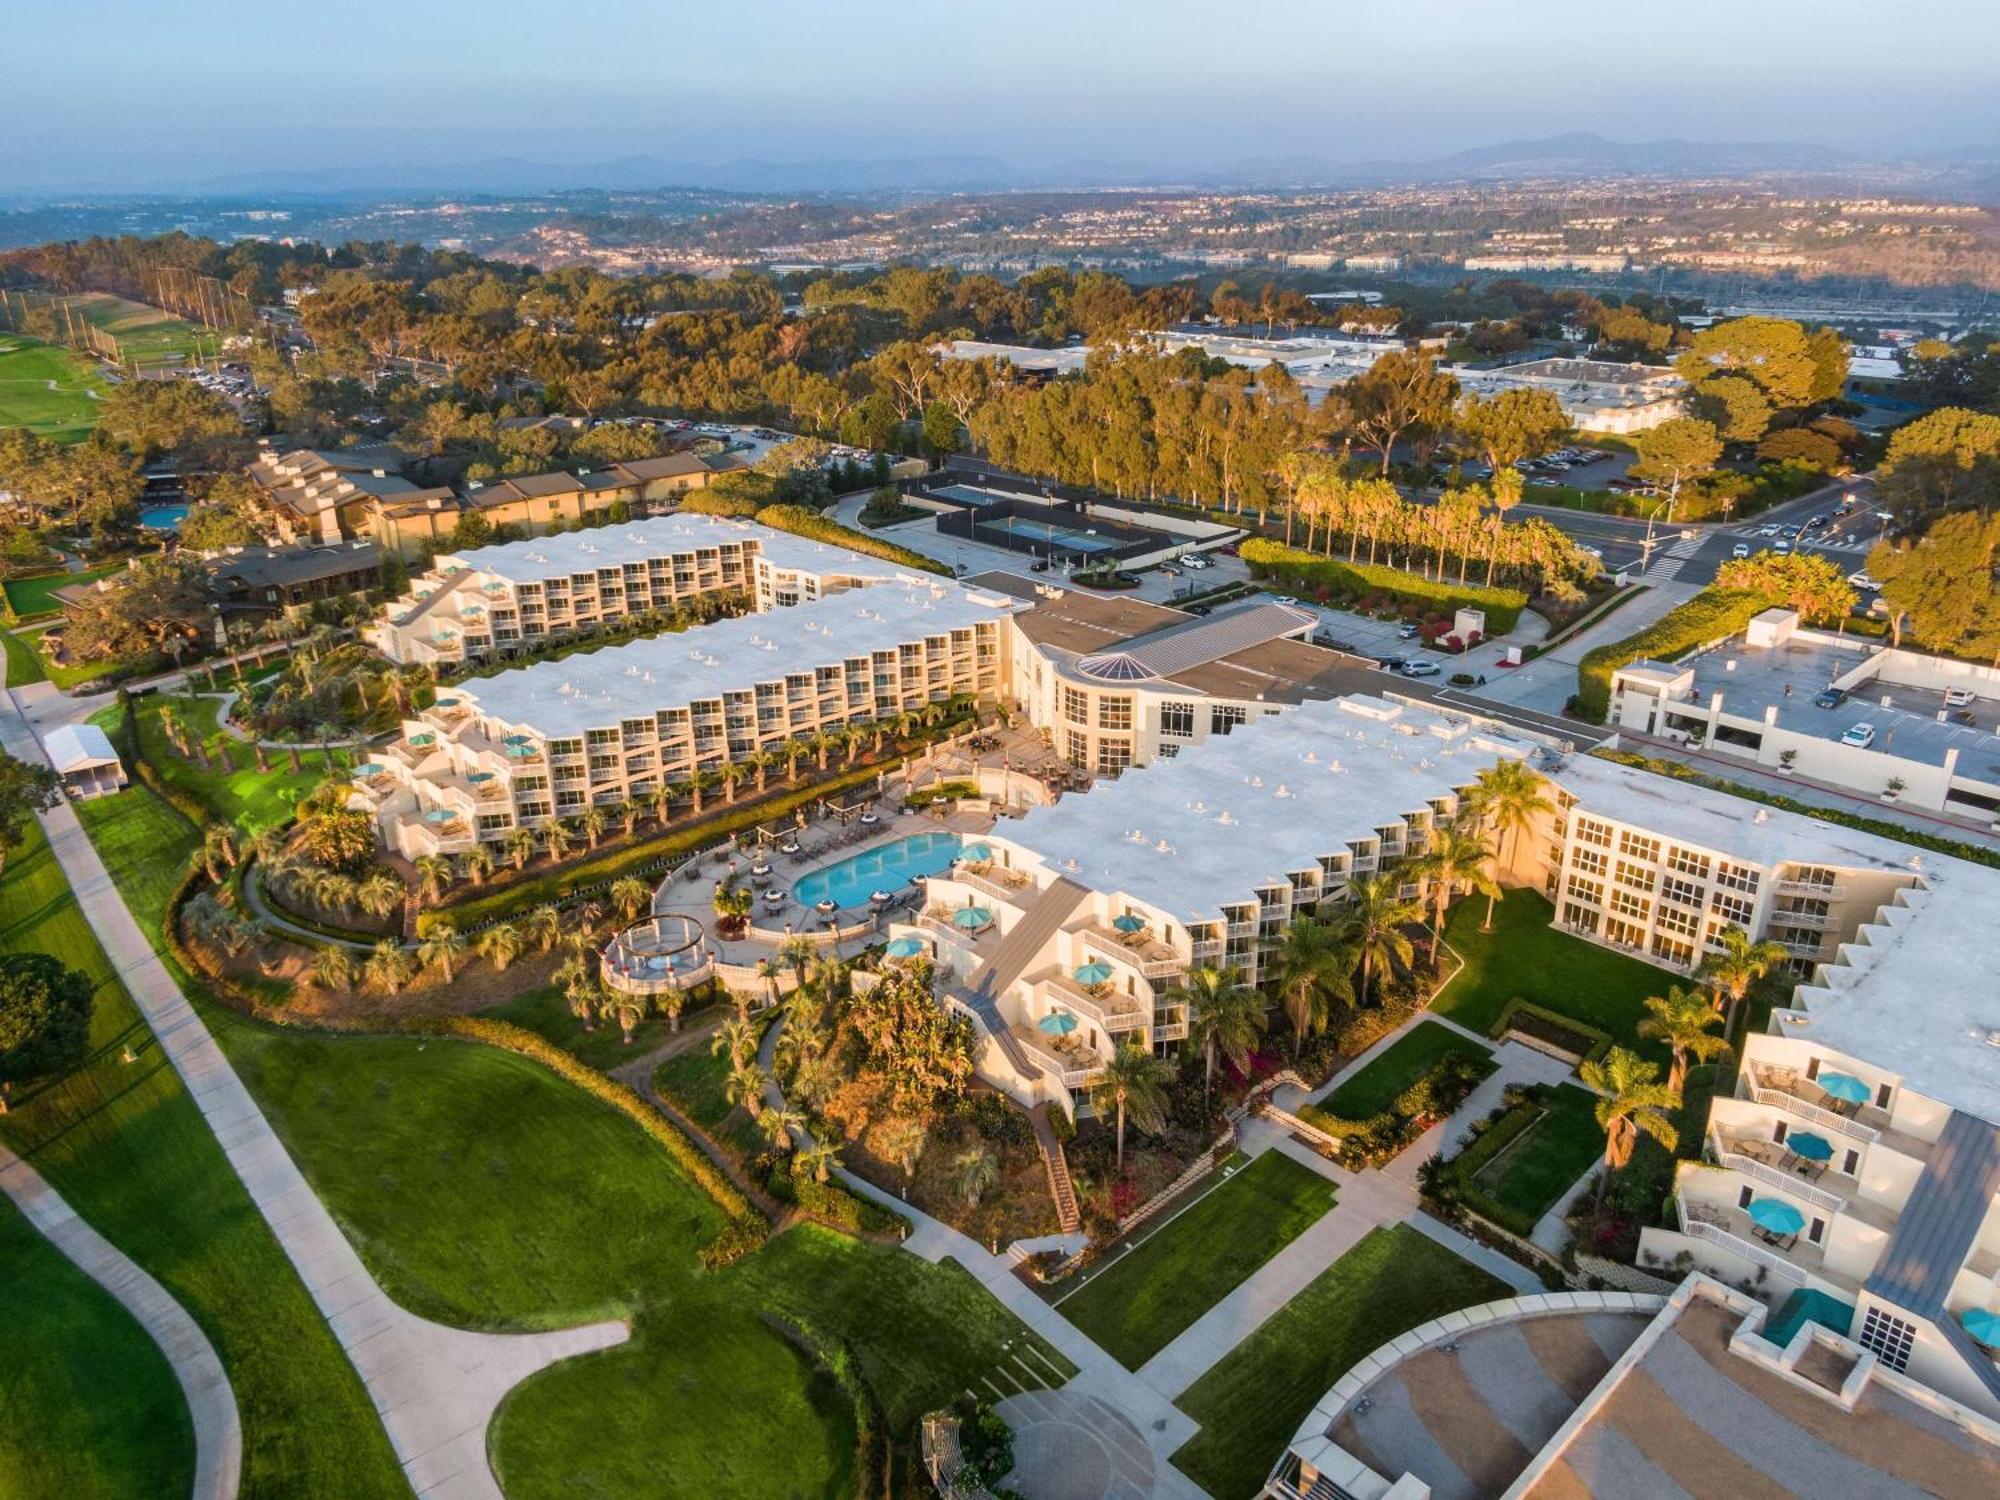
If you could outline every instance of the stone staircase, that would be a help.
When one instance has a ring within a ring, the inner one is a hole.
[[[1056,1137],[1049,1120],[1049,1105],[1044,1102],[1036,1104],[1029,1113],[1047,1175],[1061,1230],[1065,1234],[1075,1232],[1080,1226],[1080,1214],[1061,1143]]]

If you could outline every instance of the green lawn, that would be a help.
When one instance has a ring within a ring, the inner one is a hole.
[[[0,1494],[84,1496],[137,1499],[188,1492],[193,1479],[194,1445],[188,1410],[170,1367],[158,1347],[128,1312],[49,1243],[5,1197],[0,1197],[0,1285],[10,1289],[7,1315],[0,1318]]]
[[[665,1060],[653,1073],[652,1084],[655,1091],[711,1136],[746,1160],[766,1147],[765,1137],[747,1112],[730,1104],[724,1089],[732,1068],[728,1056],[713,1053],[707,1041]]]
[[[26,620],[58,614],[60,606],[54,596],[56,590],[126,570],[127,563],[120,560],[75,573],[61,571],[7,580],[3,585],[8,604],[18,619]]]
[[[1250,1500],[1308,1413],[1340,1376],[1383,1343],[1450,1310],[1510,1295],[1505,1284],[1406,1225],[1374,1230],[1226,1356],[1176,1402],[1203,1430],[1174,1454],[1173,1462],[1218,1500]]]
[[[491,1434],[491,1451],[511,1500],[554,1494],[843,1495],[851,1490],[851,1407],[765,1317],[775,1313],[821,1340],[840,1340],[897,1425],[972,1384],[1033,1336],[960,1270],[807,1228],[793,1231],[724,1273],[700,1274],[695,1253],[721,1224],[716,1209],[631,1122],[523,1058],[469,1043],[403,1038],[321,1037],[212,1016],[226,1050],[373,1271],[401,1304],[463,1326],[534,1328],[623,1315],[635,1323],[632,1343],[543,1371],[508,1397]]]
[[[525,993],[505,1003],[479,1012],[484,1016],[530,1029],[593,1067],[607,1072],[621,1063],[663,1044],[672,1034],[669,1022],[663,1017],[647,1017],[634,1030],[631,1046],[624,1046],[616,1019],[600,1019],[588,1032],[571,1012],[559,986],[546,986]]]
[[[47,673],[39,656],[28,642],[5,630],[0,630],[0,647],[5,649],[5,686],[13,688],[47,680]]]
[[[1132,1250],[1114,1253],[1108,1267],[1058,1304],[1063,1315],[1129,1368],[1138,1368],[1333,1207],[1333,1188],[1325,1178],[1281,1152],[1269,1150],[1184,1210],[1170,1217]]]
[[[49,952],[97,981],[91,1058],[57,1083],[20,1091],[0,1128],[9,1145],[32,1161],[74,1208],[163,1284],[203,1326],[230,1372],[244,1428],[244,1492],[406,1496],[408,1488],[358,1379],[184,1088],[111,971],[38,827],[32,824],[25,844],[10,855],[0,887],[0,949]],[[125,864],[144,869],[149,883],[170,885],[183,864],[174,825],[152,825],[162,843],[123,829]],[[100,802],[143,808],[141,792]],[[138,1060],[120,1060],[128,1044]]]
[[[94,326],[118,338],[122,355],[142,365],[167,363],[178,364],[214,353],[218,336],[164,310],[108,293],[86,293],[68,299],[73,310]]]
[[[288,751],[266,751],[268,770],[258,770],[250,745],[227,736],[217,725],[218,699],[153,693],[134,702],[140,753],[168,782],[183,789],[223,822],[260,829],[290,822],[298,803],[328,776],[324,756],[316,749],[301,752],[301,769],[295,772]],[[161,714],[169,708],[180,721],[189,742],[200,740],[212,753],[227,738],[234,770],[224,770],[218,757],[207,770],[175,752],[162,727]],[[93,721],[115,735],[122,720],[122,710],[113,706],[93,715]],[[350,758],[346,751],[334,750],[334,767],[346,767]]]
[[[76,812],[104,865],[142,927],[156,932],[163,923],[168,904],[199,842],[190,823],[147,788],[135,783],[115,794],[76,804]]]
[[[1347,1120],[1363,1120],[1387,1110],[1398,1097],[1446,1056],[1459,1055],[1483,1064],[1488,1073],[1492,1068],[1490,1049],[1447,1026],[1423,1019],[1318,1105],[1324,1112]]]
[[[1561,1197],[1603,1153],[1604,1138],[1594,1114],[1596,1096],[1578,1086],[1563,1084],[1552,1090],[1539,1118],[1475,1173],[1475,1184],[1502,1206],[1531,1224],[1556,1205]]]
[[[19,334],[0,334],[0,428],[25,427],[39,435],[59,441],[79,440],[97,423],[99,399],[105,388],[93,361],[61,347],[43,344]]]
[[[1644,998],[1665,993],[1669,985],[1684,981],[1684,977],[1551,928],[1553,906],[1536,891],[1510,890],[1498,905],[1493,932],[1480,931],[1487,903],[1478,897],[1460,902],[1447,921],[1446,940],[1464,961],[1464,967],[1440,991],[1431,1008],[1470,1029],[1487,1035],[1510,999],[1521,998],[1610,1032],[1615,1041],[1656,1060],[1665,1060],[1665,1048],[1638,1037],[1637,1023],[1645,1017]]]

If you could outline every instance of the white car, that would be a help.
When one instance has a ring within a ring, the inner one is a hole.
[[[1841,737],[1840,744],[1857,748],[1869,748],[1875,739],[1875,730],[1871,723],[1861,722],[1850,726]]]
[[[1410,678],[1424,678],[1438,675],[1441,669],[1436,662],[1421,659],[1407,661],[1401,668],[1401,674]]]
[[[1975,694],[1969,688],[1953,688],[1945,690],[1944,701],[1947,707],[1963,707],[1972,704],[1975,699]]]
[[[1871,591],[1878,591],[1881,587],[1881,583],[1865,571],[1858,571],[1847,576],[1847,580],[1854,588]]]
[[[1582,543],[1576,543],[1577,550],[1602,561],[1603,553],[1601,549],[1594,545]]]
[[[1199,571],[1213,566],[1211,560],[1200,554],[1189,554],[1180,559],[1183,566],[1191,570]]]
[[[1747,559],[1750,554],[1750,548],[1747,543],[1739,542],[1732,549],[1731,557],[1737,559]]]

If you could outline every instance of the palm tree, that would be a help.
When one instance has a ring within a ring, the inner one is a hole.
[[[1345,919],[1359,958],[1361,978],[1360,1003],[1368,1003],[1374,969],[1410,965],[1414,949],[1402,928],[1423,919],[1421,902],[1401,896],[1402,874],[1394,869],[1356,878],[1350,884]]]
[[[1272,979],[1295,1030],[1295,1046],[1301,1046],[1308,1033],[1324,1030],[1329,1017],[1329,1002],[1337,1001],[1348,1008],[1356,1004],[1352,978],[1358,955],[1355,944],[1338,929],[1308,916],[1294,918],[1272,960]]]
[[[760,748],[747,758],[746,763],[754,774],[755,780],[754,792],[761,794],[765,791],[769,772],[779,757],[772,750]]]
[[[495,857],[489,844],[476,843],[459,857],[460,869],[475,887],[483,885],[484,880],[494,871]]]
[[[818,771],[826,772],[829,753],[840,742],[837,733],[828,729],[819,729],[809,736],[809,744],[817,759]]]
[[[758,1045],[758,1034],[755,1027],[745,1019],[733,1018],[724,1021],[711,1041],[711,1055],[728,1055],[733,1066],[738,1066],[755,1057]]]
[[[492,961],[496,971],[503,972],[513,960],[519,956],[526,943],[518,927],[510,923],[500,923],[480,933],[476,944],[478,953]]]
[[[425,905],[436,905],[453,880],[451,866],[449,859],[436,855],[424,855],[415,861],[416,889],[419,900]]]
[[[787,782],[797,783],[798,775],[797,764],[800,758],[809,753],[812,747],[805,739],[794,737],[786,740],[778,749],[785,761]]]
[[[313,978],[316,985],[323,989],[346,992],[352,989],[354,981],[354,965],[350,951],[343,945],[334,945],[320,950],[313,961]]]
[[[985,1193],[997,1185],[1000,1179],[1000,1166],[995,1154],[981,1145],[976,1145],[956,1155],[952,1163],[955,1188],[968,1206],[977,1207]]]
[[[581,815],[579,821],[590,851],[595,851],[609,820],[609,815],[602,806],[593,805],[586,808]]]
[[[401,903],[404,893],[402,882],[386,868],[377,867],[362,880],[357,891],[357,898],[363,911],[377,918],[387,917]]]
[[[397,995],[409,977],[409,961],[404,951],[394,939],[384,937],[375,946],[365,964],[366,977],[370,983],[384,990],[392,996]]]
[[[525,934],[537,943],[544,954],[550,952],[562,935],[564,928],[563,916],[560,908],[553,903],[542,903],[533,908],[526,917],[524,924]]]
[[[560,863],[573,848],[575,837],[573,830],[566,820],[558,818],[550,821],[542,830],[542,839],[551,863]]]
[[[806,1120],[802,1113],[787,1105],[765,1109],[760,1117],[760,1122],[773,1147],[780,1152],[790,1152],[794,1133],[804,1131]]]
[[[885,1157],[899,1165],[905,1171],[906,1185],[913,1179],[915,1167],[928,1143],[928,1133],[923,1119],[907,1116],[895,1116],[878,1128],[875,1138],[877,1147]]]
[[[1492,852],[1483,841],[1459,826],[1447,825],[1434,829],[1423,853],[1410,863],[1409,873],[1425,883],[1432,910],[1431,935],[1429,946],[1430,963],[1436,963],[1450,901],[1456,889],[1462,885],[1489,897],[1489,916],[1501,889],[1485,870]]]
[[[525,826],[518,826],[508,833],[504,841],[504,847],[517,872],[523,870],[536,851],[539,843],[538,837],[533,829]]]
[[[1164,1080],[1167,1065],[1134,1042],[1121,1043],[1091,1088],[1091,1106],[1101,1116],[1115,1113],[1117,1149],[1116,1156],[1117,1170],[1122,1173],[1124,1136],[1127,1117],[1142,1131],[1151,1135],[1164,1127],[1166,1104]]]
[[[733,805],[736,800],[737,786],[750,774],[745,765],[735,761],[727,761],[718,769],[718,774],[724,793],[725,805]]]
[[[636,826],[642,810],[641,805],[637,800],[628,797],[620,802],[612,811],[612,815],[621,823],[624,835],[629,838],[636,832]]]
[[[646,795],[646,804],[657,825],[663,827],[668,820],[675,793],[671,784],[664,781]]]
[[[585,1031],[593,1031],[596,1012],[596,985],[590,966],[578,956],[566,961],[554,971],[551,981],[562,988],[569,1011],[581,1024]]]
[[[451,924],[440,922],[432,928],[430,934],[418,947],[418,959],[424,966],[439,968],[447,985],[451,982],[453,962],[466,951],[467,941]]]
[[[634,1030],[645,1015],[645,1002],[639,997],[621,992],[616,992],[609,995],[605,1003],[607,1009],[615,1015],[621,1030],[621,1044],[628,1046],[632,1043]]]
[[[212,824],[205,829],[198,857],[211,884],[220,884],[223,873],[233,868],[237,858],[237,852],[230,828],[222,824]]]
[[[817,1182],[827,1183],[832,1170],[840,1165],[839,1148],[833,1143],[822,1141],[801,1150],[795,1158],[794,1171],[810,1171]]]
[[[1710,1030],[1722,1020],[1721,1014],[1699,990],[1672,986],[1665,997],[1650,996],[1643,1001],[1650,1015],[1638,1024],[1639,1035],[1664,1040],[1673,1052],[1668,1086],[1677,1092],[1683,1089],[1690,1059],[1706,1062],[1731,1050],[1725,1039]]]
[[[631,923],[650,905],[652,890],[643,879],[627,876],[614,882],[610,888],[610,899],[625,921]]]
[[[1264,1004],[1256,989],[1242,982],[1240,971],[1234,967],[1199,966],[1187,972],[1182,981],[1160,997],[1165,1003],[1186,1005],[1188,1012],[1189,1036],[1205,1057],[1204,1099],[1208,1097],[1219,1056],[1226,1056],[1237,1070],[1244,1071],[1258,1035],[1264,1028]]]
[[[797,989],[801,992],[805,991],[807,972],[819,955],[819,945],[801,935],[795,935],[782,942],[775,956],[778,962],[791,966],[796,977]]]
[[[1712,947],[1697,971],[1698,977],[1706,979],[1715,990],[1717,1009],[1723,1009],[1726,997],[1728,1016],[1724,1034],[1733,1029],[1735,1010],[1745,998],[1753,983],[1787,961],[1789,956],[1782,946],[1772,941],[1754,942],[1742,928],[1731,926],[1713,935],[1710,940]]]
[[[1531,832],[1537,817],[1555,812],[1555,805],[1546,793],[1546,781],[1523,761],[1508,759],[1481,770],[1465,802],[1466,812],[1495,831],[1499,838],[1498,863],[1502,870],[1511,873],[1520,835]],[[1497,887],[1486,891],[1489,903],[1482,930],[1491,931],[1498,894]]]
[[[1598,1095],[1595,1107],[1597,1121],[1606,1134],[1605,1173],[1599,1177],[1598,1197],[1601,1202],[1610,1174],[1628,1164],[1641,1134],[1649,1135],[1670,1152],[1678,1147],[1678,1133],[1668,1114],[1681,1103],[1678,1091],[1658,1081],[1658,1067],[1626,1048],[1613,1047],[1602,1059],[1583,1063],[1578,1070],[1580,1081]]]
[[[754,1119],[761,1115],[767,1079],[761,1068],[753,1061],[746,1060],[735,1063],[725,1083],[725,1098],[729,1104],[743,1108]]]

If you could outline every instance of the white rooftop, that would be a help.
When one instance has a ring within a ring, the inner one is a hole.
[[[1768,866],[1785,862],[1888,871],[1909,871],[1913,848],[1900,842],[1765,805],[1725,792],[1589,755],[1569,757],[1550,778],[1578,799],[1583,810],[1645,828],[1673,840],[1745,862]]]
[[[837,545],[816,541],[741,520],[697,514],[673,515],[439,554],[435,565],[440,571],[462,566],[517,583],[544,581],[640,561],[750,542],[779,568],[880,578],[907,576],[895,565]]]
[[[62,775],[107,764],[118,764],[119,757],[104,731],[89,723],[61,725],[49,733],[44,742],[44,749],[54,769]]]
[[[1182,750],[1179,755],[1029,814],[995,834],[1040,856],[1051,870],[1103,892],[1116,892],[1187,921],[1218,920],[1221,904],[1250,901],[1259,888],[1284,881],[1290,872],[1315,869],[1318,861],[1470,782],[1488,765],[1529,754],[1530,743],[1484,726],[1372,696],[1308,702]]]
[[[1802,1024],[1780,1018],[1783,1034],[1812,1040],[1894,1073],[1919,1093],[1991,1123],[2000,1124],[2000,942],[1995,939],[1995,915],[2000,912],[2000,870],[1924,851],[1918,856],[1923,886],[1904,893],[1902,905],[1884,908],[1879,924],[1863,930],[1868,941],[1842,945],[1840,963],[1821,966],[1818,985],[1800,988],[1793,1005],[1807,1014]]]
[[[940,579],[919,586],[885,585],[801,604],[774,614],[755,614],[518,668],[449,688],[441,697],[457,697],[498,722],[548,738],[573,737],[587,730],[754,686],[1003,616],[1018,602]]]

